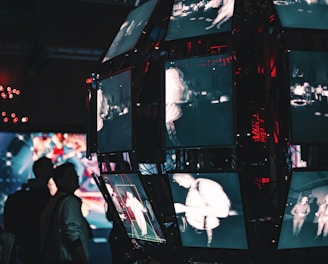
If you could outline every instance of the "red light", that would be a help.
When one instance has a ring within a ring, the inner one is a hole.
[[[93,79],[94,78],[89,77],[91,78],[87,78],[85,82],[88,84],[91,84]]]

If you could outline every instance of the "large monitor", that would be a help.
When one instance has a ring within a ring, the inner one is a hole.
[[[293,50],[288,53],[289,67],[290,106],[291,114],[291,137],[293,144],[312,143],[327,143],[328,139],[327,135],[328,131],[328,57],[328,52],[318,51],[309,51]]]
[[[228,53],[215,55],[172,60],[165,62],[165,133],[164,146],[167,148],[182,148],[228,146],[233,146],[235,142],[234,131],[234,118],[233,75],[232,73],[234,58],[233,54]]]
[[[99,169],[97,159],[95,156],[88,158],[86,155],[86,135],[82,133],[44,132],[30,132],[26,133],[8,132],[0,132],[0,202],[2,206],[8,195],[18,190],[31,179],[35,178],[32,170],[33,162],[41,157],[45,156],[51,159],[55,167],[66,162],[70,162],[74,164],[79,178],[80,187],[76,194],[82,199],[82,210],[92,228],[97,229],[108,230],[112,227],[110,222],[106,219],[105,210],[105,201],[102,195],[93,179],[92,174],[99,174]],[[105,233],[99,232],[95,238],[99,238],[106,239],[109,231],[105,231]],[[0,206],[0,217],[1,219],[2,209]]]
[[[280,1],[282,0],[274,1],[273,2],[281,24],[282,28],[312,29],[328,30],[328,19],[327,15],[328,11],[328,1],[308,0],[288,0]]]
[[[147,24],[150,17],[157,3],[157,0],[148,0],[148,1],[134,9],[130,12],[125,20],[122,24],[116,36],[110,46],[103,59],[102,58],[102,63],[112,59],[115,57],[130,51],[135,47],[144,29]]]
[[[132,116],[131,89],[132,69],[125,69],[125,70],[110,76],[104,78],[99,81],[97,95],[97,153],[108,153],[130,151],[132,148]]]
[[[248,247],[245,220],[239,175],[237,172],[230,171],[228,172],[195,173],[181,172],[169,172],[168,175],[174,206],[175,213],[176,213],[182,246],[188,247],[209,248],[240,249],[247,249]]]
[[[232,21],[234,10],[235,0],[231,0],[217,1],[218,0],[203,1],[185,0],[187,1],[175,0],[173,6],[165,40],[168,41],[187,38],[213,34],[224,32],[230,32],[232,29]]]
[[[114,206],[127,233],[130,238],[157,243],[167,243],[163,233],[161,225],[158,220],[155,212],[151,203],[151,197],[148,196],[139,177],[139,173],[132,173],[110,174],[103,174],[102,177],[108,192],[106,196],[110,197],[111,201]]]
[[[328,214],[327,210],[328,198],[328,170],[313,170],[299,169],[292,172],[290,184],[285,208],[283,218],[277,249],[290,249],[328,246],[328,240],[327,233],[324,229],[324,225],[328,223]]]

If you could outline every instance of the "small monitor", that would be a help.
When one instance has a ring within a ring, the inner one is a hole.
[[[97,99],[97,153],[109,153],[130,151],[132,148],[132,118],[131,95],[131,78],[132,70],[128,69],[102,79],[98,82]]]
[[[183,148],[204,147],[233,146],[235,143],[234,130],[234,111],[233,88],[233,76],[232,72],[234,59],[233,53],[222,54],[165,61],[165,66],[165,133],[164,146],[167,148]]]
[[[328,19],[327,15],[328,11],[328,1],[308,0],[287,0],[283,1],[279,0],[274,0],[273,2],[281,24],[283,28],[311,29],[328,30]]]
[[[125,20],[122,24],[117,34],[109,48],[106,54],[102,60],[102,64],[103,63],[129,51],[133,49],[136,45],[144,29],[147,24],[150,17],[157,3],[157,0],[148,0],[148,1],[137,7],[130,12]]]
[[[288,53],[289,67],[290,106],[291,116],[291,137],[293,144],[312,143],[328,143],[328,74],[328,52],[318,51],[309,51],[293,50]]]
[[[182,246],[188,247],[209,248],[240,249],[247,249],[248,247],[244,212],[239,177],[239,173],[230,171],[232,172],[204,173],[172,172],[168,173],[169,180],[174,206],[175,213],[176,213]]]
[[[327,210],[328,204],[328,171],[324,170],[310,170],[300,169],[292,171],[291,179],[284,211],[282,224],[277,248],[280,250],[285,249],[308,248],[328,246],[328,240],[327,233],[323,228],[328,222],[328,214]]]
[[[160,224],[153,209],[151,202],[151,197],[148,196],[139,177],[139,173],[123,173],[121,174],[103,174],[102,176],[109,196],[116,209],[122,223],[129,237],[135,239],[151,242],[160,243],[167,243]]]
[[[198,1],[186,0],[188,1],[175,0],[173,6],[165,40],[168,41],[194,37],[219,33],[226,32],[231,32],[232,28],[232,21],[234,10],[235,0],[227,0],[219,1],[215,0],[205,1]]]

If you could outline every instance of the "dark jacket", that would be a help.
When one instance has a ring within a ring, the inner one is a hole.
[[[81,199],[74,195],[61,192],[57,192],[55,196],[49,202],[41,218],[41,250],[43,258],[43,263],[47,264],[54,263],[77,263],[81,264],[88,263],[89,226],[81,211]]]

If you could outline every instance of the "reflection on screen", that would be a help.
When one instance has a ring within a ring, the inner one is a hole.
[[[134,48],[145,27],[146,26],[154,8],[156,7],[157,0],[148,0],[147,2],[141,5],[130,12],[126,19],[121,26],[117,34],[102,61],[105,62],[117,56],[129,51]]]
[[[227,0],[219,1],[215,0],[203,1],[193,1],[189,0],[185,1],[179,0],[175,0],[168,27],[166,38],[167,41],[185,38],[231,31],[232,25],[232,19],[234,11],[234,6],[235,0]]]
[[[245,223],[239,179],[239,175],[234,172],[210,173],[190,173],[180,172],[178,173],[170,173],[168,174],[175,212],[177,216],[182,246],[193,247],[221,248],[234,249],[248,249],[247,241]]]
[[[105,153],[131,150],[132,146],[132,128],[131,105],[131,70],[126,70],[124,71],[103,79],[99,83],[99,88],[97,91],[97,145],[98,153]]]
[[[142,240],[160,243],[165,243],[165,239],[158,221],[157,219],[141,182],[137,173],[129,173],[127,174],[112,174],[102,175],[109,194],[129,237]]]
[[[166,62],[165,79],[165,125],[166,131],[165,146],[168,147],[226,146],[234,144],[233,119],[232,80],[232,66],[234,58],[231,54],[221,54],[212,56],[190,58]]]
[[[328,142],[327,134],[328,130],[328,78],[327,74],[328,68],[328,52],[310,51],[299,51],[293,50],[288,54],[289,58],[290,93],[291,119],[292,139],[293,143],[299,144],[304,143],[319,143]]]
[[[303,1],[295,0],[289,0],[287,1],[273,1],[279,18],[281,23],[282,27],[287,28],[296,28],[313,29],[317,29],[328,30],[328,19],[327,15],[328,11],[328,1],[308,0]]]
[[[327,227],[324,226],[328,224],[328,171],[293,171],[287,199],[278,245],[278,249],[282,249],[303,248],[328,246]]]

